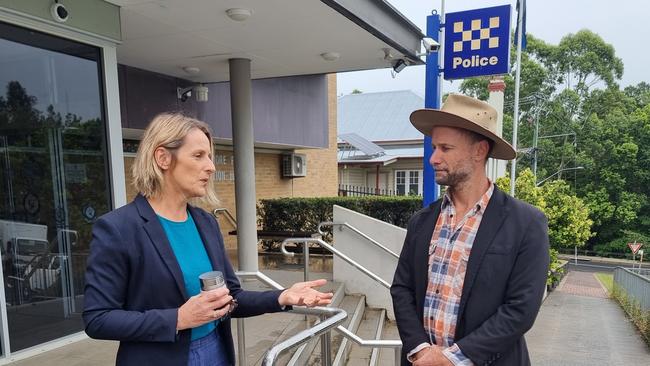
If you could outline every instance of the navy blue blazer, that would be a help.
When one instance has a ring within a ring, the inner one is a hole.
[[[549,246],[547,230],[547,220],[543,213],[533,206],[508,196],[496,188],[486,209],[472,247],[465,276],[456,327],[455,341],[464,353],[475,365],[529,365],[530,361],[524,337],[524,333],[532,327],[542,301],[549,264]],[[391,289],[397,325],[403,345],[402,354],[402,365],[411,365],[406,359],[406,354],[422,343],[429,343],[423,324],[424,299],[428,283],[428,254],[430,241],[440,212],[440,200],[416,213],[410,221]]]
[[[104,215],[93,225],[93,236],[86,274],[85,299],[83,317],[86,333],[92,338],[120,341],[116,364],[140,366],[145,365],[187,366],[191,329],[176,332],[178,308],[189,299],[185,287],[181,270],[158,218],[146,199],[139,194],[132,203]],[[283,310],[277,301],[281,291],[253,292],[243,290],[227,257],[218,224],[214,217],[201,209],[189,206],[189,211],[195,222],[214,270],[223,271],[231,295],[240,303],[231,316],[236,317],[252,316]],[[217,329],[224,343],[231,363],[235,365],[235,355],[231,332],[230,318],[220,320]]]

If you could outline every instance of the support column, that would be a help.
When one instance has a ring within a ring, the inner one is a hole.
[[[256,204],[255,176],[254,139],[252,113],[252,90],[250,64],[250,59],[235,58],[229,60],[232,126],[234,157],[236,208],[238,252],[238,270],[258,272],[257,245]]]
[[[495,77],[490,80],[488,87],[489,95],[488,103],[497,110],[497,130],[496,132],[499,137],[502,137],[504,102],[504,94],[506,85],[502,77]],[[487,166],[487,175],[493,182],[498,178],[506,175],[506,162],[507,161],[489,158]]]

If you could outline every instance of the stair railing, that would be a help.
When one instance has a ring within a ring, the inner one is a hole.
[[[289,243],[298,243],[303,244],[304,266],[304,281],[309,281],[309,244],[314,243],[329,251],[334,255],[339,257],[347,263],[356,268],[389,290],[391,285],[380,277],[331,245],[318,238],[286,238],[281,245],[281,251],[286,256],[295,256],[295,253],[287,251],[285,245]],[[351,340],[361,347],[382,348],[395,348],[395,366],[401,365],[401,352],[402,344],[401,340],[366,340],[361,338],[341,325],[338,325],[336,328],[343,336]]]
[[[346,222],[322,222],[318,224],[317,230],[322,237],[324,237],[328,234],[322,230],[323,226],[338,226],[341,231],[345,226],[351,230],[381,249],[396,259],[400,256],[394,252],[377,241],[367,235],[355,227],[351,225]]]
[[[294,307],[290,312],[299,314],[320,316],[321,321],[313,326],[275,345],[267,351],[264,357],[262,366],[273,366],[278,356],[285,351],[308,341],[318,336],[321,336],[322,365],[327,366],[331,366],[331,329],[340,325],[347,317],[347,312],[342,309],[329,307],[315,307],[311,308],[303,307]],[[238,365],[246,365],[245,348],[245,333],[244,318],[237,318],[238,360]],[[235,274],[240,278],[254,278],[271,287],[282,291],[285,288],[267,276],[260,272],[251,272],[239,271]]]
[[[231,225],[235,228],[236,231],[237,227],[237,223],[236,220],[227,208],[218,208],[213,211],[213,215],[217,218],[218,218],[219,214],[223,214],[227,219]]]

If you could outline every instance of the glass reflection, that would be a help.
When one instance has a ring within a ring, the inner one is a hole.
[[[97,217],[110,210],[105,131],[101,92],[100,51],[95,48],[6,24],[0,23],[0,227],[2,265],[9,326],[10,343],[12,352],[84,330],[80,315],[82,308],[85,264],[89,249],[91,226]]]

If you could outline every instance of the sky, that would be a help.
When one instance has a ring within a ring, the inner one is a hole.
[[[642,81],[650,82],[650,49],[648,38],[650,38],[650,22],[647,16],[650,11],[650,3],[639,0],[620,0],[616,2],[599,0],[527,0],[527,19],[526,32],[551,44],[558,44],[563,36],[584,29],[588,29],[600,35],[604,40],[615,48],[616,55],[623,60],[624,74],[620,82],[620,86],[634,85]],[[364,92],[375,92],[399,90],[411,90],[424,97],[424,66],[409,66],[393,78],[389,69],[342,73],[338,73],[338,95],[348,94],[356,88]],[[441,0],[428,1],[422,0],[387,0],[425,33],[426,27],[426,17],[434,9],[440,12]],[[446,0],[445,5],[445,13],[499,5],[512,4],[512,23],[516,23],[515,0]],[[452,82],[444,81],[442,93],[457,91],[462,80]]]

